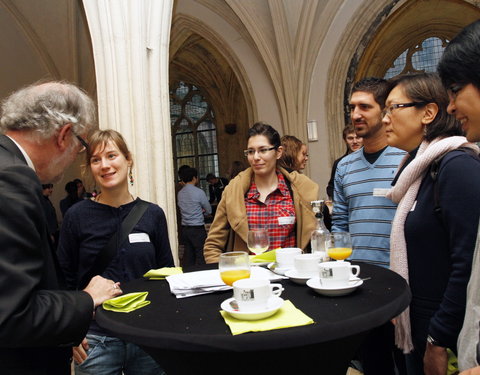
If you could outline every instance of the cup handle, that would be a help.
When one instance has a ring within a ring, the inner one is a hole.
[[[351,274],[354,276],[358,277],[358,276],[360,272],[360,266],[356,265],[352,265],[351,268]],[[357,272],[353,272],[354,268],[356,271]]]
[[[282,285],[278,283],[274,283],[270,284],[272,295],[276,296],[280,296],[282,292],[284,289]]]

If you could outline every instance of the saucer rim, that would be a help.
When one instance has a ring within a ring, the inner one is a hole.
[[[273,272],[282,276],[285,276],[285,271],[286,273],[289,269],[290,270],[294,268],[289,268],[285,267],[285,268],[276,267],[276,268],[272,270],[271,267],[277,262],[270,262],[267,266],[268,269],[272,272]],[[278,272],[276,271],[279,270]]]
[[[319,282],[319,275],[308,280],[307,283],[308,286],[314,289],[317,289],[325,291],[343,291],[354,288],[355,289],[362,285],[363,284],[363,280],[357,277],[352,277],[348,280],[350,281],[357,281],[359,282],[353,285],[346,285],[342,287],[323,287]],[[309,281],[310,283],[315,285],[309,285]]]
[[[295,269],[290,269],[285,272],[285,276],[286,276],[293,279],[306,280],[311,279],[316,277],[318,276],[303,276],[297,273]],[[291,275],[287,275],[288,272]]]
[[[278,296],[272,296],[271,298],[276,301],[274,302],[276,307],[268,308],[263,310],[257,311],[241,311],[239,310],[237,311],[230,308],[230,301],[236,299],[233,297],[231,297],[223,301],[222,302],[220,306],[222,310],[230,314],[236,314],[240,315],[249,316],[263,314],[268,313],[274,311],[278,311],[283,305],[285,301],[284,299]],[[224,305],[229,307],[225,308],[224,309]]]

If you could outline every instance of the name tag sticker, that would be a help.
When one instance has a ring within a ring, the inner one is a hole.
[[[284,217],[280,216],[279,218],[278,216],[278,224],[281,225],[285,225],[294,224],[295,222],[295,217],[293,216],[288,217]]]
[[[148,234],[146,233],[132,233],[130,234],[129,235],[129,242],[131,243],[146,242],[150,242],[150,239]]]
[[[373,192],[373,196],[380,197],[386,197],[386,196],[390,189],[388,188],[374,188]]]

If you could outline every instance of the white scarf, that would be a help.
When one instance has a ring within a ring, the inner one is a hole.
[[[394,186],[386,196],[394,202],[398,204],[397,210],[392,225],[390,241],[390,268],[399,274],[408,282],[409,278],[407,251],[404,229],[406,218],[416,200],[417,194],[422,181],[432,162],[446,152],[462,147],[468,147],[474,150],[478,153],[479,149],[475,144],[467,142],[466,138],[462,136],[454,136],[441,139],[437,138],[430,142],[423,141],[419,148],[415,158],[410,163],[402,172]],[[413,348],[410,323],[409,307],[396,318],[395,329],[395,339],[396,345],[406,353],[412,352]],[[409,155],[407,154],[400,163],[400,167],[408,159]]]

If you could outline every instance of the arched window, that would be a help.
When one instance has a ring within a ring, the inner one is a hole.
[[[395,60],[392,67],[388,69],[384,76],[385,80],[400,74],[419,72],[435,72],[444,49],[449,41],[445,38],[439,37],[430,37],[423,40],[419,43],[415,43],[413,46],[408,48],[399,55]]]
[[[197,169],[200,181],[200,186],[208,195],[208,185],[204,177],[209,173],[213,173],[218,176],[219,174],[216,127],[214,120],[214,112],[199,88],[184,82],[180,81],[174,83],[170,88],[170,107],[172,131],[172,138],[174,161],[174,167],[177,180],[178,180],[177,172],[179,167],[183,165],[188,165]]]

